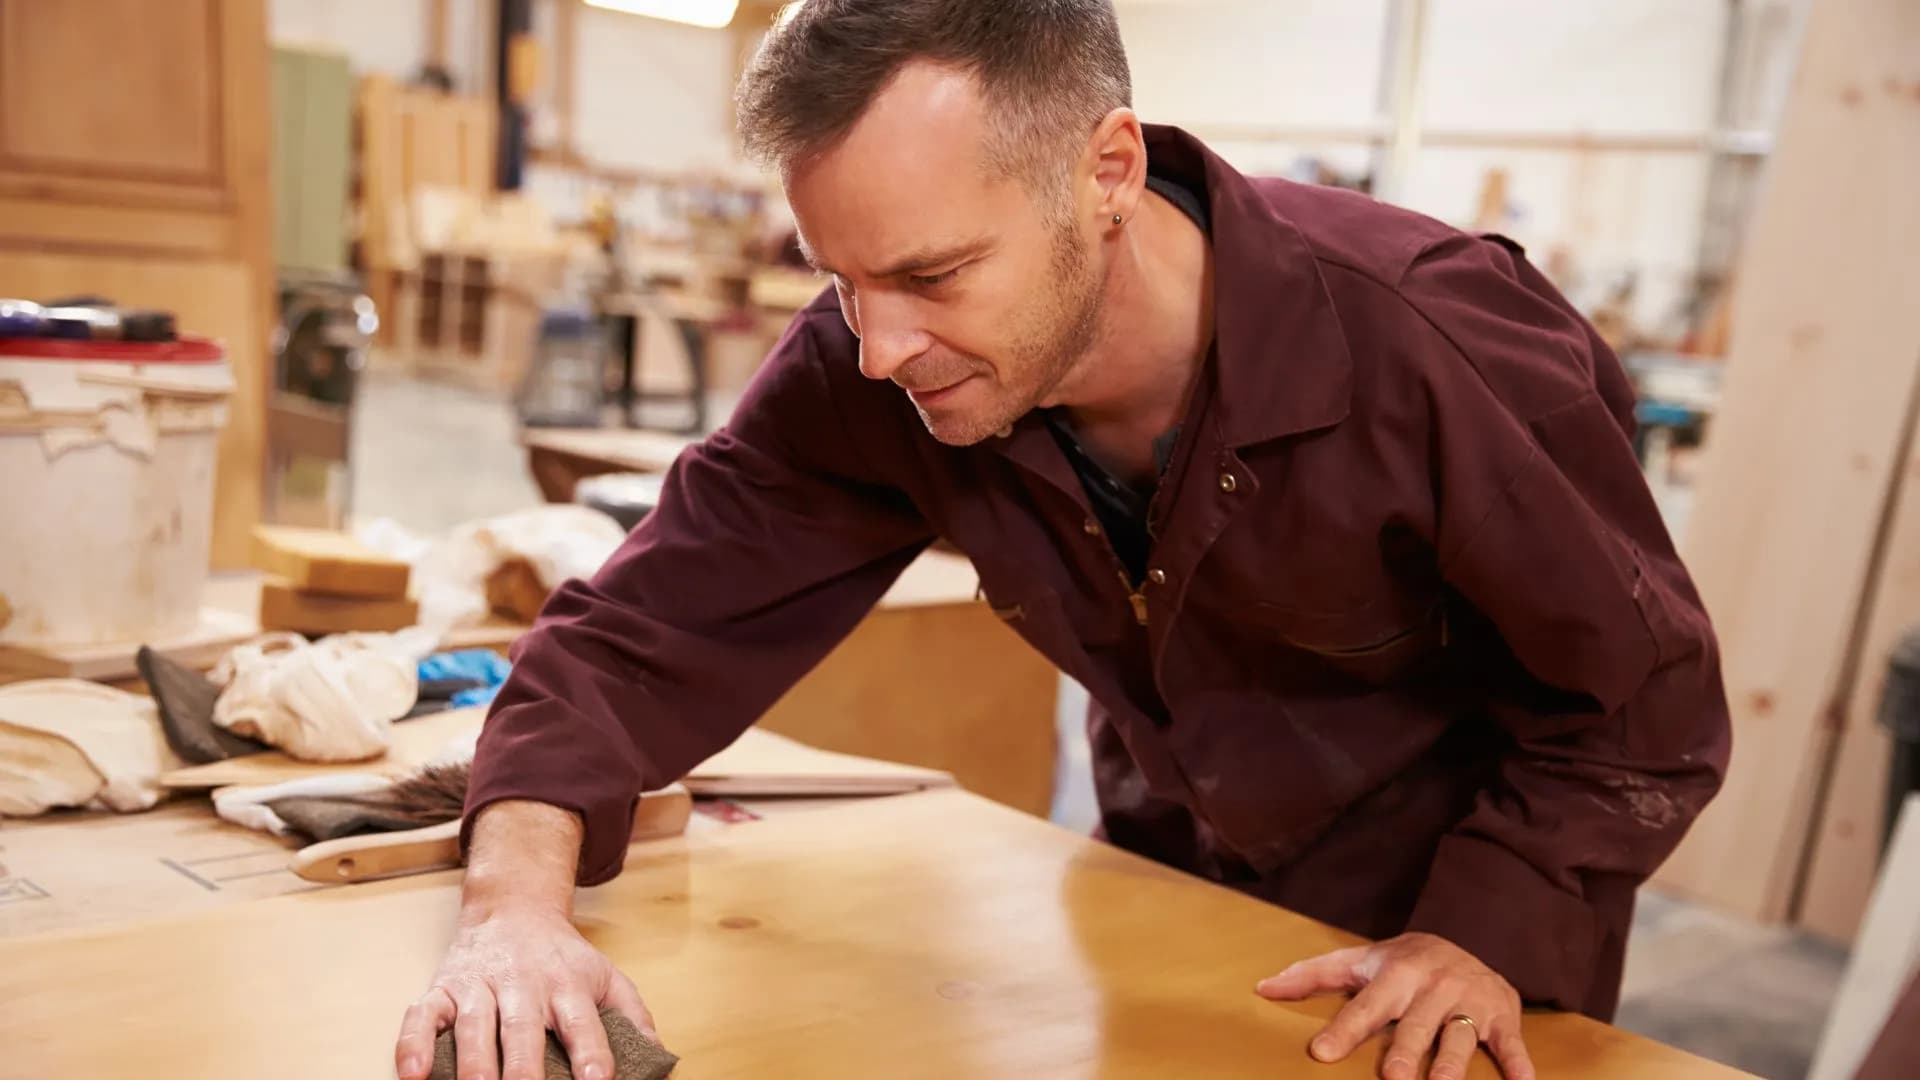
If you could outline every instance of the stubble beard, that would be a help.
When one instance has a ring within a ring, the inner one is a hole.
[[[936,418],[916,404],[916,409],[931,435],[944,444],[956,447],[970,446],[1005,430],[1047,399],[1095,344],[1101,319],[1104,291],[1092,267],[1083,238],[1069,225],[1062,225],[1055,234],[1053,273],[1056,287],[1029,320],[1030,329],[1022,335],[999,370],[1003,378],[1012,373],[1016,381],[1001,384],[995,399],[978,412]]]

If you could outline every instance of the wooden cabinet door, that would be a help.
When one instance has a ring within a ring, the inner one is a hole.
[[[96,292],[126,304],[174,309],[184,330],[223,339],[238,387],[221,444],[214,537],[215,564],[243,563],[250,529],[260,514],[269,333],[273,311],[268,119],[271,96],[263,0],[0,0],[0,295],[33,298]]]

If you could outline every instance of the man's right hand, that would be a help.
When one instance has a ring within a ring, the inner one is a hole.
[[[425,1080],[431,1070],[436,1035],[451,1025],[455,1035],[460,1080],[541,1080],[547,1030],[554,1030],[567,1050],[576,1080],[612,1080],[615,1065],[598,1011],[603,1004],[628,1016],[646,1037],[658,1043],[652,1020],[633,983],[581,937],[565,915],[543,910],[504,909],[468,925],[465,918],[426,994],[406,1012],[395,1053],[400,1080]]]
[[[552,1029],[566,1048],[575,1080],[613,1080],[615,1063],[598,1012],[603,1005],[626,1015],[646,1037],[658,1043],[653,1020],[632,982],[580,935],[571,922],[573,875],[581,841],[580,819],[565,810],[530,802],[502,802],[486,808],[476,823],[456,936],[426,992],[406,1013],[395,1049],[396,1069],[401,1080],[425,1080],[431,1071],[436,1037],[450,1026],[454,1032],[459,1080],[541,1080],[547,1031]]]

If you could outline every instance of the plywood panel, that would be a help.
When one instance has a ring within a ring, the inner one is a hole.
[[[1341,1065],[1311,1065],[1305,1045],[1342,1003],[1335,997],[1288,1005],[1258,999],[1253,983],[1289,963],[1357,940],[1301,917],[959,793],[930,793],[869,802],[657,842],[634,850],[616,882],[580,894],[574,917],[586,938],[640,983],[666,1044],[682,1056],[679,1080],[775,1076],[790,1080],[855,1076],[1108,1078],[1305,1076],[1358,1080],[1378,1075],[1379,1040]],[[0,942],[0,1038],[13,1074],[40,1077],[351,1077],[392,1075],[392,1044],[402,1011],[424,989],[454,930],[460,876],[442,873],[248,903],[107,930]],[[1727,1080],[1744,1075],[1578,1016],[1530,1014],[1523,1031],[1540,1075],[1558,1080]],[[1499,1072],[1483,1053],[1468,1068],[1465,1080],[1495,1080]]]
[[[0,6],[0,158],[9,166],[74,175],[165,179],[214,186],[220,183],[222,165],[220,106],[223,50],[214,0],[65,0],[55,3],[14,0]]]
[[[1867,908],[1880,862],[1891,748],[1890,734],[1879,725],[1877,715],[1886,680],[1888,655],[1904,635],[1920,623],[1920,449],[1909,446],[1873,591],[1867,601],[1860,659],[1846,702],[1825,799],[1819,811],[1796,921],[1821,936],[1850,943]]]
[[[1904,469],[1906,417],[1920,370],[1920,323],[1912,316],[1913,284],[1920,279],[1920,201],[1913,196],[1920,156],[1920,7],[1909,0],[1818,0],[1807,18],[1802,61],[1740,270],[1727,377],[1684,552],[1720,634],[1736,734],[1729,781],[1659,876],[1660,884],[1728,910],[1769,920],[1783,919],[1803,860],[1816,788],[1827,763],[1833,719],[1849,693],[1857,610],[1872,580],[1873,558],[1895,477]]]

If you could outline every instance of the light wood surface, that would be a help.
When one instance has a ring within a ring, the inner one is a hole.
[[[1885,870],[1873,892],[1859,941],[1839,986],[1807,1080],[1853,1080],[1898,1004],[1902,991],[1920,968],[1920,794],[1908,796],[1897,831],[1889,847]]]
[[[1312,1066],[1304,1047],[1339,1002],[1275,1005],[1253,995],[1254,982],[1294,960],[1354,941],[1346,935],[960,793],[928,793],[655,843],[633,854],[621,879],[581,895],[576,920],[588,938],[641,984],[668,1046],[683,1057],[678,1080],[714,1077],[1171,1077],[1374,1076],[1378,1052],[1371,1046],[1344,1066]],[[18,1076],[387,1076],[400,1012],[424,987],[452,932],[458,876],[449,872],[274,900],[100,932],[0,942],[0,1039]],[[1741,1075],[1579,1017],[1532,1016],[1526,1034],[1541,1075],[1559,1080],[1706,1080]],[[1468,1074],[1488,1080],[1498,1072],[1482,1057]]]
[[[410,564],[367,548],[346,534],[329,530],[260,525],[253,532],[252,565],[297,588],[348,596],[383,599],[405,597],[410,577]]]
[[[1920,201],[1912,196],[1920,165],[1920,129],[1907,88],[1920,82],[1920,7],[1907,0],[1818,0],[1807,17],[1801,57],[1763,195],[1744,244],[1723,399],[1710,437],[1684,551],[1719,633],[1735,727],[1734,760],[1725,786],[1657,878],[1659,885],[1745,916],[1783,920],[1804,858],[1818,785],[1831,750],[1831,709],[1851,691],[1852,664],[1874,659],[1858,652],[1857,608],[1872,587],[1875,550],[1895,477],[1907,466],[1906,422],[1920,372],[1920,323],[1912,315],[1913,283],[1920,280]]]
[[[212,547],[216,565],[238,565],[244,560],[248,529],[259,519],[272,294],[268,44],[263,0],[191,0],[154,4],[139,0],[0,2],[0,218],[0,295],[40,298],[79,294],[106,295],[123,304],[173,310],[182,329],[222,339],[237,383],[219,450]]]
[[[393,632],[415,625],[418,620],[418,604],[405,596],[395,599],[373,599],[304,591],[277,577],[262,581],[259,622],[263,630],[292,631],[314,636],[353,632]]]
[[[111,683],[138,679],[136,656],[140,642],[124,642],[84,646],[58,646],[36,647],[0,645],[0,684],[38,678],[74,678]],[[205,669],[210,668],[231,648],[258,636],[260,629],[257,619],[218,608],[203,608],[199,627],[180,637],[146,643],[180,662]]]
[[[37,818],[0,820],[0,939],[98,928],[340,886],[333,881],[323,885],[297,877],[290,864],[300,845],[297,839],[276,837],[218,819],[206,798],[181,798],[139,815],[96,811],[62,811]],[[804,814],[874,798],[873,796],[804,798],[746,798],[725,800],[763,819]],[[688,832],[719,832],[759,821],[737,822],[715,808],[695,813],[686,826]]]
[[[481,198],[494,191],[497,112],[491,99],[443,94],[431,89],[404,86],[389,76],[375,74],[362,79],[355,99],[360,155],[360,243],[367,266],[385,269],[415,267],[418,257],[415,240],[406,230],[411,199],[425,187],[455,188]],[[383,312],[383,331],[393,330]]]
[[[1869,595],[1863,601],[1864,632],[1853,677],[1847,689],[1830,774],[1813,832],[1804,888],[1795,917],[1799,924],[1832,941],[1851,942],[1864,916],[1880,863],[1892,746],[1891,735],[1877,722],[1890,651],[1920,620],[1920,448],[1909,446],[1901,465],[1880,560]]]
[[[697,441],[691,437],[639,430],[609,429],[524,428],[520,440],[527,450],[529,470],[546,501],[552,502],[572,502],[575,487],[581,479],[614,472],[663,473],[686,447]]]

